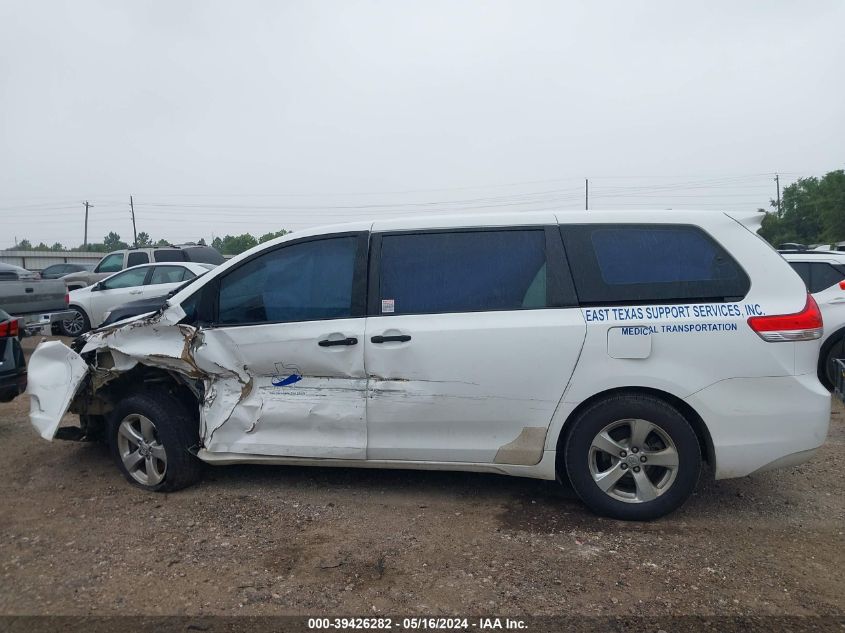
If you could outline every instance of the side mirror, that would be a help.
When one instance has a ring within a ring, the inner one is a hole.
[[[845,280],[841,281],[840,281],[838,285],[839,285],[840,289],[845,290]]]
[[[101,282],[98,282],[94,284],[91,289],[92,292],[99,291],[103,289]]]

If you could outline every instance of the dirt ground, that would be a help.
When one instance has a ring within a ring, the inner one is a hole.
[[[263,466],[209,467],[201,484],[174,494],[147,494],[126,484],[101,445],[41,440],[27,423],[28,398],[23,395],[0,410],[0,615],[45,614],[95,615],[160,614],[495,614],[644,615],[841,615],[845,609],[845,414],[836,406],[828,439],[820,454],[806,465],[743,479],[715,482],[703,476],[696,494],[679,512],[653,523],[627,523],[595,517],[570,493],[549,482],[477,474]]]

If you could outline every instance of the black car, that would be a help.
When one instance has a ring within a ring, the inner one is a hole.
[[[0,309],[0,402],[9,402],[26,389],[27,381],[27,372],[24,354],[19,339],[20,332],[18,320],[12,318],[4,311]]]
[[[89,271],[93,269],[94,264],[64,263],[51,265],[42,270],[40,274],[42,279],[57,279],[63,276],[74,272]]]
[[[106,317],[99,327],[103,327],[128,318],[155,311],[164,306],[168,299],[203,275],[199,275],[182,284],[164,295],[156,297],[149,297],[120,305],[108,312]]]

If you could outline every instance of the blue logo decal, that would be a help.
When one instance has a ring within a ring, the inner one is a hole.
[[[285,365],[282,363],[276,363],[276,374],[271,380],[272,386],[282,387],[291,385],[302,380],[301,370],[297,367],[293,365]]]

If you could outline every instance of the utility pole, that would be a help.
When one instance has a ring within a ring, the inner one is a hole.
[[[130,194],[130,204],[132,219],[133,226],[134,246],[138,247],[137,236],[136,225],[135,221],[134,206],[133,196]]]
[[[88,215],[89,207],[93,208],[94,205],[90,205],[87,199],[84,203],[85,209],[85,213],[84,236],[84,246],[87,246],[88,222]]]
[[[781,200],[780,187],[779,178],[779,174],[775,174],[774,181],[775,179],[777,190],[777,206],[778,216],[780,217],[782,213]]]
[[[589,210],[589,180],[585,178],[585,210]]]

